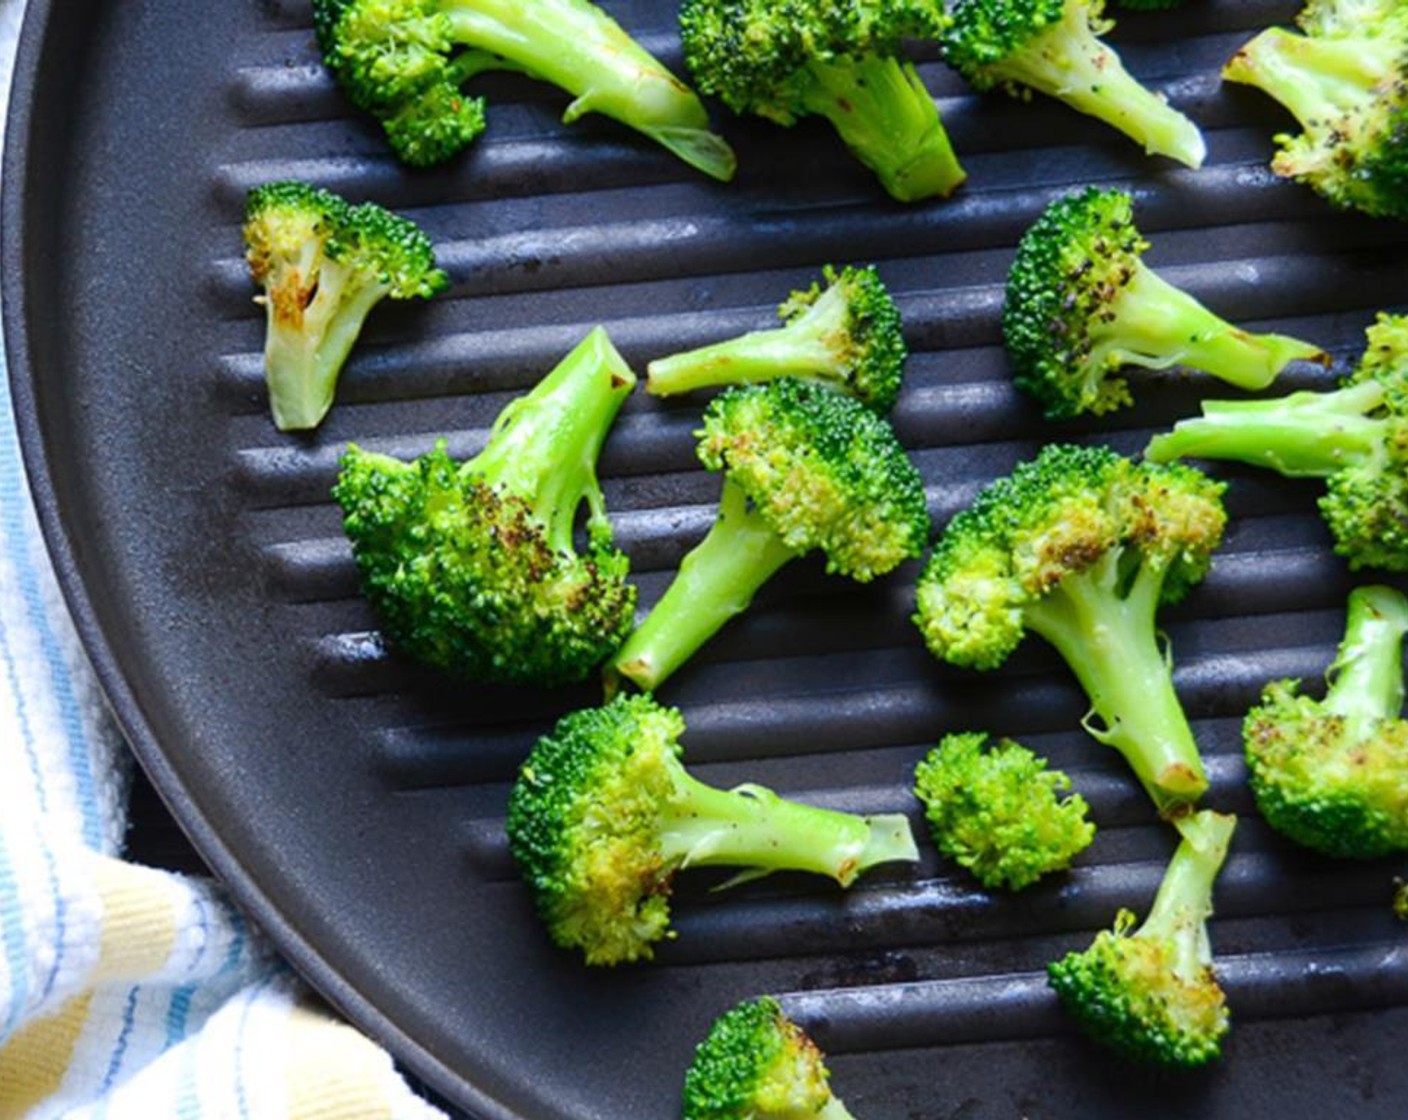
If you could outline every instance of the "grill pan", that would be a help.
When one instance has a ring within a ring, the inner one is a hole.
[[[1408,1097],[1408,938],[1389,912],[1394,863],[1332,864],[1289,848],[1254,816],[1239,756],[1238,720],[1269,678],[1319,675],[1332,657],[1352,576],[1334,556],[1312,505],[1317,488],[1231,467],[1229,538],[1208,580],[1164,620],[1177,657],[1176,680],[1209,763],[1210,805],[1244,815],[1220,888],[1213,936],[1236,1024],[1223,1063],[1178,1079],[1125,1070],[1074,1034],[1043,984],[1042,967],[1129,907],[1146,910],[1172,843],[1116,755],[1078,731],[1083,699],[1054,654],[1032,638],[1001,672],[966,675],[929,659],[908,620],[915,566],[863,589],[796,562],[662,694],[689,718],[686,750],[696,774],[718,785],[753,779],[805,800],[863,811],[911,811],[911,766],[944,731],[980,727],[1019,737],[1074,774],[1103,830],[1069,875],[1014,897],[990,897],[928,851],[917,870],[872,873],[850,892],[787,876],[712,895],[709,876],[684,877],[675,906],[678,935],[651,966],[590,972],[546,942],[507,855],[500,822],[516,764],[538,733],[596,692],[450,687],[386,653],[362,601],[328,488],[347,440],[410,457],[444,433],[454,454],[473,454],[498,410],[600,321],[638,371],[650,357],[768,324],[776,301],[827,263],[875,261],[901,302],[914,355],[894,422],[924,472],[937,524],[1047,439],[1103,439],[1128,452],[1223,388],[1194,378],[1154,378],[1109,422],[1048,425],[1011,387],[997,337],[1001,285],[1017,236],[1055,193],[1090,181],[1133,188],[1153,266],[1237,323],[1310,337],[1348,361],[1377,308],[1404,308],[1405,227],[1337,213],[1266,171],[1272,131],[1288,123],[1263,95],[1220,85],[1216,69],[1254,28],[1291,18],[1297,5],[1276,0],[1202,0],[1168,16],[1125,16],[1113,39],[1132,69],[1206,127],[1212,157],[1197,174],[1145,158],[1116,134],[1051,102],[976,97],[929,52],[918,57],[972,178],[954,202],[906,207],[889,202],[821,124],[722,123],[742,157],[739,181],[717,187],[609,120],[557,123],[567,98],[526,79],[490,77],[491,130],[468,156],[432,173],[402,171],[318,66],[305,0],[212,4],[31,0],[18,65],[3,201],[5,328],[19,422],[42,521],[79,628],[139,757],[204,856],[308,979],[431,1085],[482,1120],[673,1116],[688,1055],[715,1015],[743,996],[775,992],[832,1055],[833,1082],[857,1115],[875,1118],[1403,1118]],[[313,437],[278,436],[267,419],[260,370],[262,325],[240,257],[239,221],[247,188],[277,177],[300,177],[408,212],[434,237],[455,287],[430,305],[378,309],[324,427]],[[627,404],[602,461],[609,508],[648,605],[712,517],[719,483],[692,458],[699,398],[657,403],[638,393]],[[669,65],[681,66],[670,4],[617,0],[611,10]],[[1324,384],[1303,368],[1283,385]]]

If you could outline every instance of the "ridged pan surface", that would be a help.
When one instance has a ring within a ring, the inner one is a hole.
[[[639,371],[649,358],[770,323],[777,300],[829,263],[875,261],[901,302],[914,355],[894,423],[924,472],[936,524],[1051,438],[1102,439],[1130,452],[1217,388],[1196,379],[1155,379],[1132,410],[1092,424],[1050,425],[1012,389],[998,334],[1002,284],[1018,235],[1057,192],[1091,182],[1132,187],[1155,267],[1236,322],[1313,338],[1347,362],[1377,308],[1404,308],[1407,229],[1338,213],[1265,169],[1282,114],[1256,91],[1221,86],[1217,69],[1252,30],[1294,15],[1280,0],[1196,0],[1174,15],[1126,17],[1113,37],[1132,70],[1205,126],[1212,157],[1196,174],[1145,157],[1121,137],[1053,103],[976,97],[929,52],[918,57],[972,178],[954,201],[905,207],[888,201],[821,124],[785,129],[720,119],[742,158],[738,182],[715,186],[609,120],[559,124],[566,97],[525,79],[489,78],[490,132],[465,158],[426,174],[403,171],[318,65],[306,2],[34,1],[22,51],[4,207],[6,327],[30,469],[66,587],[115,706],[157,782],[208,858],[315,984],[449,1098],[484,1119],[664,1118],[675,1114],[682,1071],[712,1017],[741,997],[776,992],[833,1056],[834,1084],[858,1116],[877,1118],[1395,1118],[1408,1110],[1408,934],[1389,912],[1393,864],[1330,864],[1291,850],[1257,819],[1245,788],[1238,722],[1269,678],[1319,675],[1331,659],[1352,577],[1313,512],[1317,488],[1229,468],[1232,527],[1210,578],[1165,619],[1183,696],[1213,776],[1209,804],[1245,815],[1219,891],[1213,936],[1236,1024],[1224,1063],[1201,1075],[1159,1078],[1127,1072],[1074,1034],[1043,983],[1045,962],[1084,943],[1123,906],[1146,909],[1172,840],[1114,754],[1079,731],[1083,698],[1052,652],[1032,638],[1002,671],[969,675],[936,664],[908,620],[916,565],[863,589],[796,562],[662,694],[688,717],[687,754],[697,774],[719,785],[750,779],[818,804],[919,815],[908,789],[913,764],[944,731],[983,727],[1021,738],[1073,773],[1102,830],[1070,875],[1015,897],[991,897],[928,851],[917,871],[873,873],[848,893],[788,876],[713,895],[708,877],[680,882],[674,940],[651,966],[592,972],[547,943],[505,849],[501,814],[519,759],[556,717],[599,694],[448,686],[385,653],[328,491],[347,441],[410,457],[445,435],[454,454],[472,454],[496,413],[600,322]],[[455,283],[431,304],[377,310],[325,426],[308,439],[277,435],[268,419],[261,377],[262,320],[241,257],[239,223],[249,187],[295,176],[403,210],[430,232]],[[637,392],[626,405],[602,462],[611,517],[650,604],[714,515],[719,483],[693,457],[700,398],[658,403]],[[615,15],[673,67],[681,65],[671,4],[615,0]]]

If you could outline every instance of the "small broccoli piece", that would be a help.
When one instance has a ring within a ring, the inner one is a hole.
[[[813,379],[849,392],[877,412],[888,412],[899,393],[907,353],[899,310],[874,267],[835,269],[828,265],[824,271],[825,289],[816,284],[792,294],[779,308],[784,327],[749,333],[738,338],[650,362],[646,390],[662,397],[706,387],[765,381],[785,376]]]
[[[1201,417],[1179,422],[1171,432],[1154,437],[1144,453],[1158,463],[1188,457],[1238,461],[1273,470],[1286,476],[1324,478],[1327,489],[1318,506],[1335,539],[1337,551],[1356,569],[1365,566],[1408,572],[1408,316],[1381,315],[1367,331],[1368,346],[1356,369],[1336,391],[1299,391],[1277,399],[1253,401],[1203,401]]]
[[[511,793],[507,819],[508,839],[552,939],[563,948],[581,948],[588,964],[613,964],[652,957],[654,943],[669,934],[669,892],[674,873],[687,867],[720,866],[741,868],[733,883],[784,870],[821,874],[847,887],[863,872],[880,863],[918,860],[907,818],[902,815],[865,817],[794,803],[754,784],[726,791],[698,782],[683,767],[678,739],[686,726],[678,710],[662,707],[647,695],[635,695],[565,716],[532,750]]]
[[[1401,714],[1404,697],[1402,642],[1408,630],[1408,597],[1388,587],[1365,587],[1350,593],[1345,637],[1329,673],[1329,688],[1322,702],[1299,694],[1297,680],[1271,682],[1244,722],[1245,754],[1256,804],[1270,826],[1298,843],[1332,857],[1369,859],[1408,849],[1408,723]]]
[[[762,997],[737,1005],[715,1021],[706,1038],[699,1046],[684,1081],[682,1120],[849,1120],[852,1116],[831,1090],[823,1054],[802,1028],[789,1018],[774,998]]]
[[[916,768],[915,794],[925,804],[926,816],[938,850],[968,870],[988,889],[1022,890],[1049,872],[1064,870],[1092,841],[1095,827],[1087,819],[1088,805],[1078,793],[1062,797],[1072,786],[1066,773],[1048,768],[1046,760],[1007,738],[986,749],[988,735],[980,733],[949,734]]]
[[[366,596],[378,612],[391,643],[426,664],[461,680],[552,685],[586,678],[616,647],[632,624],[636,590],[627,583],[628,559],[613,546],[595,463],[609,427],[636,378],[598,327],[530,393],[512,402],[499,417],[482,452],[462,465],[450,459],[443,442],[412,464],[349,445],[333,495],[341,505]],[[574,542],[574,523],[584,502],[588,511],[586,547],[580,552]]]
[[[1180,363],[1245,389],[1263,389],[1293,360],[1324,360],[1323,352],[1313,345],[1279,335],[1254,335],[1232,326],[1146,266],[1140,257],[1149,246],[1133,222],[1133,198],[1123,191],[1090,189],[1056,199],[1022,237],[1008,278],[1003,316],[1003,334],[1017,384],[1038,399],[1051,419],[1070,418],[1085,412],[1102,414],[1132,403],[1128,383],[1114,372],[1129,365],[1161,370]]]
[[[1067,1010],[1096,1041],[1136,1061],[1162,1066],[1195,1068],[1218,1058],[1229,1024],[1224,994],[1215,976],[1206,920],[1212,915],[1212,891],[1236,825],[1236,817],[1204,811],[1178,822],[1182,839],[1166,871],[1147,920],[1131,934],[1136,918],[1129,910],[1120,911],[1112,930],[1101,932],[1086,951],[1072,953],[1048,966],[1048,980]]]
[[[575,97],[562,118],[567,124],[590,112],[599,112],[641,132],[705,174],[726,181],[733,177],[736,160],[725,140],[710,131],[707,113],[696,95],[624,31],[607,13],[585,0],[313,0],[313,16],[323,59],[354,104],[378,117],[398,158],[416,167],[443,162],[472,142],[486,127],[483,99],[465,97],[461,87],[477,74],[492,70],[515,71],[557,86]]]
[[[855,157],[877,175],[885,189],[897,200],[910,201],[952,194],[965,179],[933,100],[903,49],[904,39],[937,36],[944,22],[942,6],[929,0],[852,0],[847,5],[830,0],[684,0],[679,16],[686,63],[704,93],[718,96],[734,113],[758,115],[785,127],[810,114],[826,117]]]
[[[249,270],[264,292],[255,300],[266,307],[265,371],[274,423],[282,432],[315,429],[331,407],[339,374],[372,308],[383,299],[429,298],[447,287],[447,276],[436,268],[431,242],[415,224],[372,203],[353,206],[335,194],[297,181],[280,181],[254,188],[248,196],[243,233]]]
[[[1281,28],[1267,29],[1241,48],[1222,70],[1226,80],[1257,87],[1283,105],[1298,120],[1303,132],[1276,136],[1279,149],[1270,166],[1278,174],[1307,184],[1336,206],[1357,209],[1374,216],[1408,219],[1408,8],[1398,0],[1310,0],[1298,19],[1304,35]]]
[[[1227,520],[1220,497],[1225,487],[1194,470],[1131,463],[1109,449],[1056,444],[985,489],[944,531],[918,584],[916,622],[933,654],[955,665],[983,670],[1001,665],[1030,629],[1057,647],[1092,702],[1084,726],[1096,739],[1119,750],[1164,815],[1176,815],[1200,797],[1207,785],[1204,768],[1171,679],[1171,666],[1156,629],[1155,616],[1160,604],[1176,602],[1205,575]]]
[[[957,0],[941,39],[949,62],[980,91],[1001,87],[1020,97],[1029,89],[1051,96],[1079,111],[1102,120],[1141,144],[1147,152],[1168,156],[1188,166],[1200,167],[1206,155],[1206,145],[1196,125],[1138,82],[1126,70],[1117,53],[1100,38],[1114,23],[1103,16],[1104,0]]]
[[[728,621],[747,608],[757,590],[786,562],[817,549],[825,555],[827,570],[864,583],[921,554],[931,530],[922,481],[887,422],[853,399],[815,383],[786,378],[758,386],[734,387],[711,402],[700,433],[699,457],[709,469],[725,472],[718,517],[703,541],[685,557],[671,586],[613,659],[606,678],[610,689],[624,676],[645,691],[654,691]]]
[[[1408,922],[1408,882],[1400,878],[1394,880],[1395,890],[1392,905],[1393,912],[1400,921]]]

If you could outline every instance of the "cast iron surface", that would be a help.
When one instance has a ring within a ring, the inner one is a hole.
[[[1155,266],[1233,319],[1313,337],[1347,360],[1376,308],[1404,305],[1405,229],[1336,213],[1264,170],[1279,112],[1255,92],[1221,87],[1216,68],[1253,29],[1294,13],[1280,0],[1202,0],[1171,16],[1125,17],[1116,38],[1129,64],[1207,127],[1212,159],[1198,174],[1145,159],[1121,138],[1053,104],[975,98],[937,61],[920,56],[973,180],[951,204],[890,204],[819,124],[789,131],[728,120],[744,169],[733,187],[714,186],[607,120],[558,125],[565,97],[527,81],[491,78],[491,131],[468,157],[430,174],[402,171],[317,65],[305,2],[32,0],[16,85],[4,204],[5,326],[20,422],[45,528],[81,629],[137,751],[198,847],[315,985],[437,1087],[476,1116],[541,1120],[673,1116],[682,1068],[711,1018],[741,996],[777,992],[833,1055],[834,1082],[859,1116],[885,1118],[1402,1117],[1408,1092],[1408,939],[1388,911],[1393,864],[1332,865],[1290,850],[1256,820],[1243,785],[1237,723],[1268,678],[1319,674],[1331,656],[1351,578],[1312,513],[1316,489],[1230,469],[1233,528],[1211,578],[1166,620],[1178,661],[1177,681],[1210,762],[1213,806],[1244,813],[1212,930],[1237,1024],[1224,1063],[1206,1074],[1167,1080],[1122,1071],[1071,1033],[1040,978],[1044,963],[1151,896],[1171,842],[1115,756],[1077,731],[1083,703],[1067,674],[1034,638],[1002,672],[968,676],[933,663],[907,621],[914,568],[863,590],[796,563],[667,690],[689,717],[688,757],[707,781],[760,780],[794,796],[865,811],[916,811],[906,788],[913,763],[943,731],[980,725],[1023,738],[1073,772],[1103,830],[1071,875],[1015,898],[991,898],[929,854],[917,871],[873,875],[848,894],[785,877],[714,897],[698,879],[680,884],[676,941],[649,967],[590,973],[546,943],[506,854],[500,819],[516,763],[536,735],[594,692],[450,688],[385,654],[326,493],[346,440],[409,457],[445,433],[455,453],[473,453],[495,413],[599,321],[633,362],[767,323],[777,299],[827,261],[875,260],[903,303],[915,356],[894,420],[924,470],[938,523],[1048,438],[1107,438],[1126,451],[1193,408],[1204,382],[1167,380],[1141,391],[1139,408],[1102,424],[1049,427],[1010,387],[997,335],[1001,283],[1017,236],[1056,191],[1093,181],[1133,186]],[[259,368],[262,325],[240,257],[239,220],[248,187],[293,175],[405,210],[430,231],[456,284],[430,306],[379,310],[326,426],[313,438],[280,437],[268,422]],[[638,393],[626,407],[603,461],[610,507],[649,604],[712,516],[718,483],[692,459],[698,399],[659,404]],[[612,10],[672,65],[680,61],[668,4],[620,0]]]

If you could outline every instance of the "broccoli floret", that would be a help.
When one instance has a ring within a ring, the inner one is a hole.
[[[1394,879],[1394,893],[1392,907],[1395,916],[1401,921],[1408,922],[1408,881],[1401,879]]]
[[[735,113],[758,115],[786,127],[802,116],[817,115],[827,118],[855,157],[877,175],[885,189],[899,201],[950,195],[965,179],[933,100],[902,48],[905,38],[933,38],[945,22],[941,5],[930,0],[797,0],[683,0],[680,19],[686,63],[704,93],[718,96]]]
[[[716,1020],[698,1049],[684,1080],[682,1120],[849,1120],[852,1116],[831,1090],[823,1055],[803,1029],[787,1016],[775,998],[763,997],[739,1004]]]
[[[508,839],[552,939],[563,948],[581,948],[588,964],[613,964],[652,957],[654,943],[669,934],[669,893],[674,873],[690,866],[740,867],[736,882],[783,870],[820,873],[848,887],[862,872],[880,863],[918,859],[906,816],[865,817],[794,803],[754,784],[726,791],[698,782],[683,767],[678,739],[686,726],[678,710],[662,707],[647,695],[635,695],[565,716],[532,750],[510,795],[507,820]]]
[[[1367,330],[1368,346],[1357,368],[1336,391],[1300,391],[1281,398],[1257,401],[1203,401],[1201,417],[1179,422],[1172,431],[1153,438],[1144,454],[1159,463],[1189,457],[1239,461],[1274,470],[1286,476],[1324,478],[1327,489],[1318,506],[1335,539],[1335,548],[1355,569],[1366,566],[1408,572],[1408,317],[1383,315]]]
[[[1182,839],[1166,871],[1147,920],[1132,933],[1136,918],[1128,909],[1118,913],[1112,930],[1101,932],[1087,951],[1075,952],[1048,966],[1049,982],[1066,1008],[1095,1040],[1133,1060],[1161,1066],[1193,1068],[1218,1058],[1229,1024],[1224,994],[1215,976],[1206,920],[1212,915],[1212,891],[1236,825],[1236,817],[1204,811],[1178,822]]]
[[[887,422],[852,398],[815,383],[786,378],[758,386],[734,387],[711,402],[700,433],[699,456],[708,468],[725,472],[718,517],[703,541],[685,557],[671,586],[611,662],[606,683],[610,689],[624,676],[645,691],[654,691],[727,621],[747,608],[757,590],[786,562],[817,549],[825,555],[827,570],[864,583],[921,554],[931,530],[922,481]]]
[[[315,429],[331,407],[338,377],[371,309],[383,299],[429,298],[447,287],[447,276],[437,268],[430,240],[414,223],[371,203],[352,206],[336,194],[296,181],[278,181],[253,189],[248,196],[243,232],[249,271],[264,293],[255,300],[266,307],[265,372],[274,424],[283,432]]]
[[[712,386],[766,381],[785,376],[809,378],[849,392],[877,412],[888,412],[898,395],[907,354],[899,311],[874,267],[834,269],[828,265],[824,271],[825,289],[818,284],[793,293],[779,308],[784,327],[749,333],[738,338],[650,362],[646,389],[656,395],[667,396]]]
[[[979,90],[1001,87],[1020,97],[1028,88],[1060,100],[1076,110],[1106,122],[1142,145],[1147,152],[1168,156],[1190,167],[1200,167],[1207,149],[1196,125],[1138,82],[1126,71],[1117,53],[1100,38],[1114,23],[1103,16],[1104,0],[957,0],[942,41],[948,61]]]
[[[918,584],[916,621],[934,655],[953,664],[983,670],[1001,665],[1030,629],[1057,647],[1092,702],[1085,728],[1097,739],[1120,750],[1162,813],[1173,816],[1198,799],[1208,785],[1203,766],[1171,679],[1171,667],[1155,626],[1158,606],[1177,601],[1205,575],[1224,529],[1223,486],[1192,469],[1134,464],[1108,449],[1055,444],[988,487],[945,529]]]
[[[349,445],[333,495],[341,505],[366,595],[379,614],[388,639],[404,652],[453,677],[474,681],[557,684],[585,678],[619,645],[633,619],[635,589],[627,583],[628,559],[614,547],[596,471],[596,460],[609,427],[636,378],[598,327],[529,394],[512,402],[500,415],[482,452],[462,465],[449,458],[443,443],[412,464]],[[586,546],[581,552],[574,542],[574,523],[584,502],[588,511]]]
[[[1304,35],[1281,28],[1267,29],[1241,48],[1222,71],[1225,80],[1256,86],[1282,104],[1298,120],[1303,132],[1276,136],[1279,149],[1271,164],[1275,173],[1307,184],[1336,206],[1357,209],[1374,216],[1408,219],[1408,8],[1396,0],[1311,0],[1298,19]]]
[[[1087,820],[1088,805],[1078,793],[1062,797],[1072,787],[1069,777],[1023,746],[1005,738],[987,749],[988,735],[980,732],[949,734],[916,768],[915,793],[924,804],[932,835],[939,851],[970,871],[986,887],[1021,891],[1047,873],[1065,869],[1093,840],[1095,826]]]
[[[596,5],[583,0],[313,0],[313,15],[324,60],[354,104],[380,119],[396,156],[415,167],[441,163],[472,142],[486,126],[483,99],[466,97],[460,90],[474,75],[491,70],[515,71],[556,85],[575,97],[562,118],[567,123],[597,111],[643,133],[704,173],[726,182],[733,177],[736,160],[726,141],[709,130],[708,116],[698,97]]]
[[[1355,589],[1349,598],[1346,634],[1328,674],[1329,689],[1321,702],[1298,693],[1299,681],[1285,680],[1270,683],[1244,722],[1245,754],[1256,804],[1270,826],[1298,843],[1332,857],[1368,859],[1408,849],[1408,722],[1400,716],[1404,697],[1402,642],[1408,630],[1408,598],[1396,590],[1380,586]]]
[[[1294,359],[1324,360],[1319,347],[1279,335],[1253,335],[1232,326],[1146,266],[1140,258],[1149,245],[1133,222],[1133,198],[1123,191],[1090,189],[1056,199],[1022,237],[1008,278],[1002,328],[1017,384],[1038,399],[1049,418],[1068,418],[1087,412],[1102,414],[1132,403],[1128,382],[1114,373],[1126,365],[1162,369],[1178,364],[1199,370],[1244,389],[1263,389]]]

